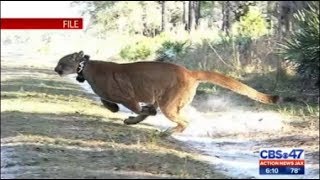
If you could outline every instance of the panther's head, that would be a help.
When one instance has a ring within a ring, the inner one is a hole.
[[[77,52],[63,56],[59,61],[57,65],[54,69],[54,71],[58,73],[60,76],[77,73],[77,69],[81,60],[83,59],[84,55],[83,51],[79,51],[81,52]]]

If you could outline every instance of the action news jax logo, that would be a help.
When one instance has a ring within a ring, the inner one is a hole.
[[[264,175],[298,175],[305,174],[305,169],[304,150],[300,148],[264,148],[259,150],[259,174]]]

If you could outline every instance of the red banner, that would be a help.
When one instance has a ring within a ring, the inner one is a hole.
[[[1,18],[1,29],[62,29],[69,30],[82,29],[83,27],[83,19],[81,18]]]

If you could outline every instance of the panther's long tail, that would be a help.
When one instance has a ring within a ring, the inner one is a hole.
[[[193,71],[192,73],[194,78],[198,80],[199,81],[210,82],[214,84],[218,85],[231,90],[242,95],[247,96],[250,98],[263,103],[270,104],[278,103],[282,101],[282,98],[276,95],[270,95],[259,92],[256,90],[232,78],[226,76],[222,74],[216,72],[200,71]]]

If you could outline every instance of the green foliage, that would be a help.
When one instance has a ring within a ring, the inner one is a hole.
[[[187,46],[188,41],[177,41],[167,40],[161,44],[161,46],[156,52],[157,55],[166,55],[168,57],[172,58],[185,53],[188,46],[188,44]]]
[[[120,52],[120,56],[125,59],[131,61],[144,60],[152,56],[161,56],[165,55],[165,56],[170,58],[174,58],[185,53],[187,48],[189,47],[189,43],[188,45],[189,40],[182,40],[176,39],[168,34],[164,33],[161,33],[161,34],[152,38],[150,37],[135,37],[133,43],[131,43],[122,48]]]
[[[134,44],[125,46],[120,52],[120,56],[125,59],[133,61],[136,60],[143,59],[141,60],[145,59],[151,55],[151,50],[149,44],[148,46],[148,41],[139,41]]]
[[[106,10],[106,9],[111,7],[118,1],[72,1],[71,4],[71,6],[81,6],[82,8],[81,12],[83,16],[86,13],[90,14],[90,15],[92,19],[93,23],[98,23],[98,19],[97,14],[102,11]]]
[[[100,3],[87,3],[88,13],[92,14],[92,10],[94,11],[94,15],[92,15],[93,20],[93,26],[102,27],[100,31],[113,31],[117,32],[121,34],[147,34],[151,36],[157,33],[156,32],[160,31],[161,18],[160,14],[161,12],[159,3],[151,1],[118,1],[120,2]]]
[[[201,6],[200,4],[201,10],[200,12],[202,17],[208,17],[213,18],[212,13],[215,2],[215,1],[201,1]],[[217,2],[216,1],[216,6],[217,6]]]
[[[319,67],[320,48],[319,44],[320,40],[319,25],[319,6],[315,4],[311,4],[308,9],[310,10],[305,9],[297,12],[293,17],[297,20],[298,30],[291,35],[291,37],[286,39],[284,43],[280,44],[280,55],[286,59],[294,62],[298,63],[298,70],[303,76],[310,77],[315,76],[319,77],[319,71],[320,65]]]
[[[246,37],[250,37],[254,39],[258,38],[266,34],[267,34],[267,23],[261,12],[260,13],[259,9],[253,6],[249,6],[249,11],[243,16],[241,16],[240,21],[235,23],[234,24],[232,28],[233,35]]]

